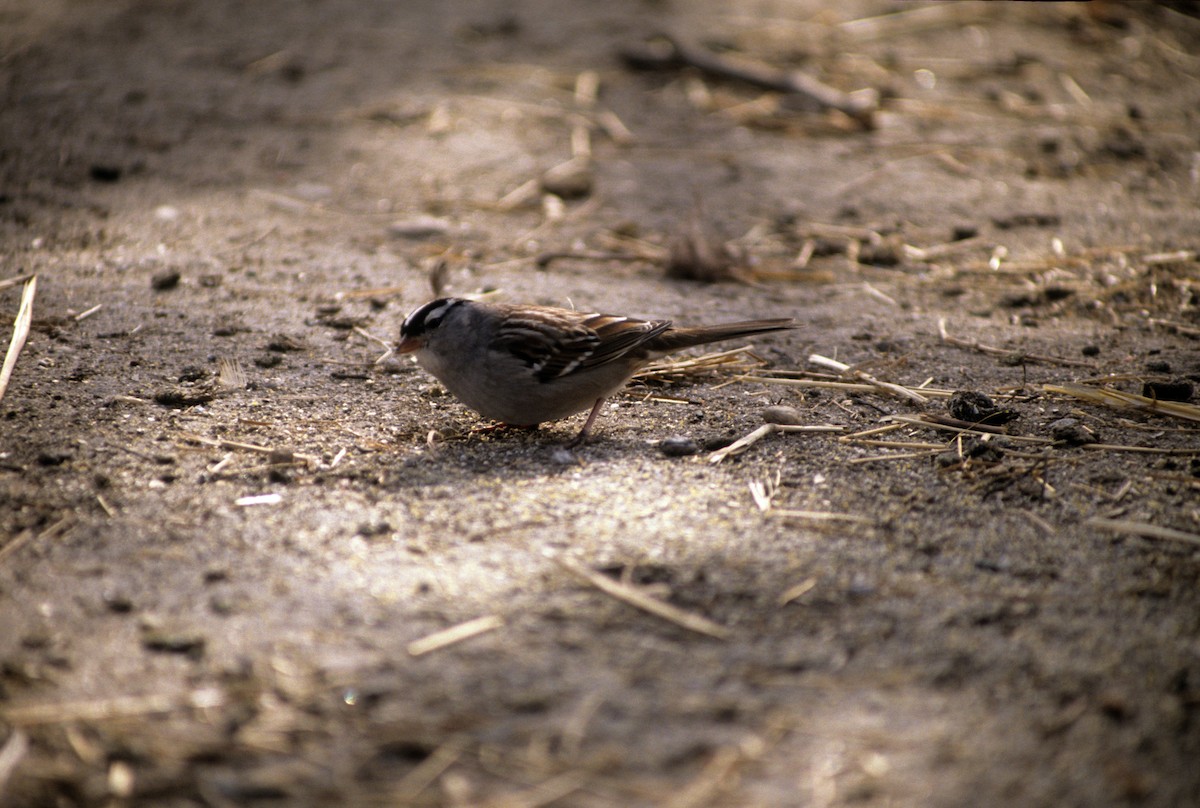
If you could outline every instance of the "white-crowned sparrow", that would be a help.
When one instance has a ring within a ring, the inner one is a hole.
[[[572,444],[583,442],[605,399],[622,388],[640,367],[657,357],[683,348],[792,328],[797,324],[791,319],[758,320],[695,328],[674,327],[670,320],[644,321],[622,316],[580,312],[551,307],[478,302],[460,298],[439,298],[417,308],[404,320],[396,350],[400,353],[415,353],[418,363],[461,401],[484,417],[515,426],[533,426],[591,409],[589,417]]]

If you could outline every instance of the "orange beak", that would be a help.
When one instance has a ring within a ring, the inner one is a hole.
[[[403,339],[395,345],[395,352],[398,354],[405,354],[413,352],[423,347],[424,341],[418,338],[409,337]]]

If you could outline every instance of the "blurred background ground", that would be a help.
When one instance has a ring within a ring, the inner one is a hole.
[[[519,2],[8,0],[0,10],[0,281],[37,273],[30,333],[0,406],[0,802],[17,806],[330,804],[562,806],[711,805],[1192,805],[1200,791],[1200,564],[1196,406],[1200,200],[1200,23],[1187,3]],[[683,370],[636,387],[604,413],[592,445],[564,454],[573,420],[528,435],[471,433],[479,421],[412,365],[382,356],[406,312],[431,296],[433,284],[452,291],[699,322],[794,315],[806,325],[706,374]],[[706,61],[772,78],[798,70],[836,94],[834,108],[713,71]],[[774,434],[717,463],[711,453],[759,427],[774,404],[800,425],[840,431]],[[946,393],[984,392],[1000,411],[980,430],[950,423]],[[24,291],[17,282],[0,290],[5,346]],[[628,602],[641,596],[677,608],[665,617]],[[839,374],[814,354],[853,366]]]

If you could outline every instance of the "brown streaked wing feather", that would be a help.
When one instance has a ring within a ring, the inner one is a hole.
[[[592,329],[599,339],[599,346],[581,363],[581,367],[593,367],[617,360],[634,351],[671,328],[672,323],[668,320],[644,321],[613,315],[598,315],[590,315],[583,321],[585,325]]]

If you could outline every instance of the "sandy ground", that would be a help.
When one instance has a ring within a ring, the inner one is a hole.
[[[37,273],[31,332],[0,405],[0,804],[18,806],[468,805],[515,806],[1182,806],[1200,804],[1200,452],[1191,385],[1199,380],[1200,24],[1186,4],[786,2],[515,2],[8,0],[0,8],[0,280]],[[710,370],[658,375],[611,403],[587,447],[563,450],[578,418],[527,433],[491,432],[417,367],[385,354],[405,313],[427,299],[441,289],[694,322],[795,315],[804,325]],[[857,117],[684,65],[628,61],[669,30],[717,58],[806,74],[874,111]],[[712,453],[758,428],[773,404],[813,430],[770,435],[725,460]],[[717,281],[669,277],[664,267],[699,244],[720,257]],[[994,426],[946,403],[950,391],[986,393],[1009,420]],[[3,346],[27,284],[0,289]]]

